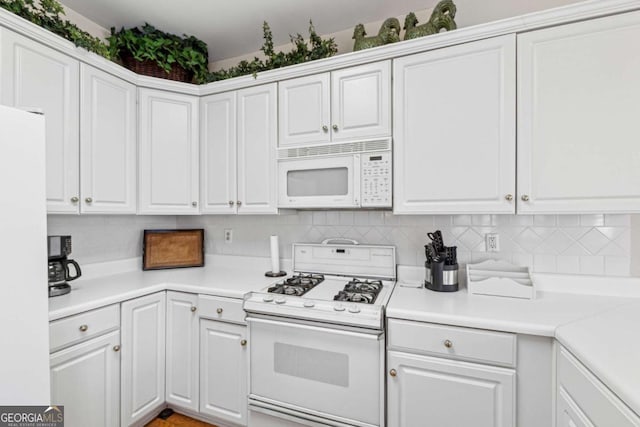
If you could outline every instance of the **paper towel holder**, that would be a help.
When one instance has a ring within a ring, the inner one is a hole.
[[[282,271],[276,272],[269,271],[265,272],[265,274],[266,277],[282,277],[287,275],[288,274],[284,271]]]

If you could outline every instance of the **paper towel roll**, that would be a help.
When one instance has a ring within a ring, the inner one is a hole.
[[[279,254],[279,243],[277,235],[271,235],[270,240],[271,261],[272,271],[274,273],[280,273]]]

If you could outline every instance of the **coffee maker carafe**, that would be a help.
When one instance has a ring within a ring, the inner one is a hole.
[[[71,236],[48,236],[48,283],[49,297],[57,296],[66,294],[71,291],[71,286],[66,282],[78,279],[81,275],[81,270],[78,264],[75,260],[66,258],[71,254],[72,247]],[[72,275],[69,266],[73,266],[74,274]]]

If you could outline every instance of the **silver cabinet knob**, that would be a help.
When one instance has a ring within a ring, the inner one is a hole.
[[[75,196],[73,197],[71,197],[70,201],[73,203],[77,203],[79,202],[79,198]]]
[[[522,201],[527,202],[531,199],[530,198],[529,196],[525,194],[526,195],[522,195],[521,198]]]
[[[88,329],[88,325],[84,324],[80,326],[79,329],[82,332],[86,332]]]
[[[242,202],[241,201],[237,201],[237,205],[240,206],[242,205]]]
[[[395,369],[391,369],[389,372],[390,376],[392,377],[396,377],[397,375],[397,371]]]
[[[334,124],[332,127],[332,128],[334,131],[338,131],[338,125]]]
[[[322,128],[322,129],[324,132],[328,132],[328,128],[329,129],[327,125],[323,125]]]
[[[508,201],[512,201],[513,199],[513,195],[511,194],[507,194],[505,197],[506,200]]]
[[[121,349],[120,345],[116,345],[113,347],[113,351],[116,352],[120,351],[120,347]]]
[[[197,308],[196,306],[192,306],[190,310],[192,311],[190,312],[196,312]]]
[[[198,203],[195,201],[194,201],[190,204],[194,207],[197,207]]]
[[[221,314],[223,313],[223,309],[221,308],[219,308],[216,310],[217,314]]]
[[[89,204],[93,202],[92,198],[91,197],[87,197],[86,199],[85,197],[85,202]]]
[[[448,340],[445,340],[444,342],[444,346],[449,349],[453,347],[453,345],[452,341]]]
[[[228,203],[230,207],[233,207],[235,203],[234,201],[230,200]]]
[[[240,341],[240,345],[242,346],[246,346],[247,345],[247,341],[248,340],[244,339]]]

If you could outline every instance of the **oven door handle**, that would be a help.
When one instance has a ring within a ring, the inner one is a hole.
[[[370,330],[357,331],[341,329],[340,327],[332,328],[325,325],[317,326],[305,323],[302,323],[291,320],[283,321],[269,319],[249,314],[245,320],[250,327],[252,323],[268,325],[275,327],[288,327],[327,333],[328,329],[334,334],[346,336],[356,337],[360,339],[370,339],[373,341],[379,341],[383,333],[382,331]]]

